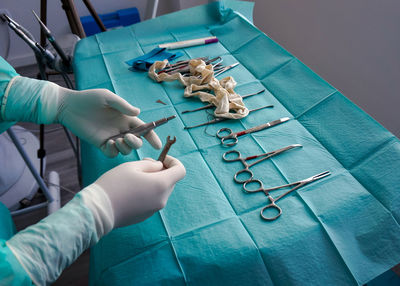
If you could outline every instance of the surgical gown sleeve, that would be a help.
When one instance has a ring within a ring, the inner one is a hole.
[[[0,285],[32,285],[32,281],[29,276],[26,272],[13,254],[10,250],[6,245],[5,240],[0,239]],[[0,102],[3,102],[3,98],[4,94],[9,82],[13,77],[18,76],[17,72],[0,56]],[[0,118],[0,133],[4,132],[7,129],[15,122],[3,122],[2,118]]]
[[[29,276],[26,272],[13,254],[10,250],[6,245],[4,240],[0,240],[0,285],[20,286],[27,285],[32,285],[32,281]]]
[[[9,65],[1,56],[0,58],[0,103],[3,104],[3,97],[4,95],[9,82],[13,77],[18,76],[18,74],[11,65]],[[4,132],[6,130],[16,122],[4,122],[0,115],[0,133]]]
[[[16,234],[7,241],[0,239],[0,285],[44,285],[48,285],[56,280],[64,269],[70,265],[85,250],[96,243],[99,239],[114,227],[114,218],[111,203],[102,189],[93,184],[80,192],[67,204],[61,209],[37,223]],[[0,105],[6,101],[4,96],[13,80],[19,76],[16,71],[0,56]],[[0,132],[4,131],[16,122],[7,122],[0,116]]]
[[[112,206],[107,196],[102,189],[93,184],[80,191],[69,203],[67,203],[64,207],[35,224],[19,232],[6,242],[3,249],[13,263],[14,269],[9,266],[5,268],[11,271],[18,268],[15,261],[17,260],[29,276],[35,285],[49,285],[55,281],[60,275],[62,271],[76,260],[79,255],[88,248],[94,245],[99,239],[113,228]],[[1,286],[3,281],[0,280]]]

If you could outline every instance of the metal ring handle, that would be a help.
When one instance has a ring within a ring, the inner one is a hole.
[[[272,221],[277,219],[282,213],[282,209],[273,202],[272,203],[266,206],[261,210],[260,214],[262,218],[263,219],[268,221]],[[278,214],[276,216],[272,217],[266,217],[263,212],[270,208],[273,208],[277,210],[278,210]]]
[[[257,179],[250,179],[243,184],[243,188],[245,192],[249,193],[253,193],[263,191],[263,185],[261,181]],[[252,189],[247,188],[247,186],[250,184],[258,184],[258,188]]]
[[[239,171],[234,175],[234,178],[235,182],[242,184],[243,184],[251,180],[252,180],[253,176],[253,172],[251,170],[247,169],[243,169]],[[245,173],[249,175],[247,179],[242,180],[237,177],[241,174],[245,174]]]
[[[240,152],[236,150],[232,150],[225,152],[222,157],[223,157],[223,160],[229,162],[238,161],[241,156]],[[230,154],[236,154],[236,157],[232,158],[228,158],[227,154],[228,155]]]
[[[222,139],[223,138],[232,134],[233,134],[233,131],[229,128],[222,128],[218,130],[216,134],[218,138]],[[226,132],[230,133],[229,134],[223,135],[220,134],[226,131]]]
[[[228,146],[230,147],[236,145],[238,143],[238,139],[235,135],[235,137],[223,137],[221,138],[221,142],[223,146]]]

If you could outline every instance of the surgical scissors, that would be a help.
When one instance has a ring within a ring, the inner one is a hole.
[[[282,213],[282,209],[275,203],[279,200],[295,190],[296,190],[305,185],[330,175],[331,173],[328,171],[324,171],[324,172],[317,174],[306,179],[301,180],[296,182],[284,185],[266,189],[263,188],[263,183],[259,180],[252,179],[244,183],[243,187],[244,191],[250,193],[263,192],[267,196],[271,203],[267,205],[261,210],[260,214],[263,219],[268,221],[272,221],[278,218]],[[293,186],[295,186],[289,190],[283,194],[282,194],[276,198],[272,198],[272,197],[269,193],[270,191]],[[271,209],[271,208],[275,209],[279,212],[276,216],[272,217],[268,217],[263,214],[267,209]],[[258,185],[258,188],[248,188],[249,184]]]
[[[251,133],[263,130],[274,126],[287,121],[291,119],[287,117],[283,117],[285,118],[280,118],[280,119],[269,122],[241,131],[237,132],[233,132],[230,128],[221,128],[221,129],[217,131],[216,135],[220,140],[221,138],[221,144],[225,146],[232,146],[236,145],[238,141],[238,137]],[[224,136],[225,135],[222,135],[223,132],[227,132],[228,134]]]
[[[303,146],[299,144],[293,144],[270,152],[251,156],[243,158],[240,152],[236,150],[227,151],[222,156],[224,161],[228,162],[232,162],[239,161],[243,164],[244,168],[236,172],[234,176],[234,181],[242,184],[253,179],[254,173],[249,169],[253,166],[261,162],[279,154],[294,148]],[[262,158],[250,164],[246,162],[246,161],[258,158]],[[241,175],[244,176],[244,174],[247,174],[246,179],[241,179],[237,178]]]

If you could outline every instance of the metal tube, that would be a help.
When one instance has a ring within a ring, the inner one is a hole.
[[[48,201],[52,203],[53,199],[48,190],[48,189],[40,175],[39,175],[29,157],[20,143],[18,139],[15,135],[15,134],[10,127],[7,131],[7,132],[26,164],[33,176],[37,182],[40,188],[43,192]]]
[[[11,214],[13,216],[21,215],[29,212],[40,208],[47,207],[48,203],[49,202],[45,202],[21,209],[20,210],[12,211]]]

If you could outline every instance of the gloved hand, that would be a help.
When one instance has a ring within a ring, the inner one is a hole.
[[[101,188],[107,195],[112,205],[114,220],[114,228],[130,225],[144,220],[149,217],[155,212],[161,209],[165,206],[170,195],[177,181],[181,180],[185,176],[186,172],[184,167],[180,161],[168,155],[162,164],[162,162],[147,158],[141,161],[131,162],[122,164],[102,175],[93,185]]]
[[[185,169],[181,162],[168,155],[163,163],[150,159],[122,164],[102,175],[98,180],[81,191],[65,206],[36,224],[29,227],[18,233],[5,243],[17,259],[32,280],[37,285],[48,285],[56,280],[64,269],[74,262],[83,251],[96,243],[103,236],[114,228],[128,225],[142,221],[164,207],[176,183],[185,176]]]
[[[80,138],[100,148],[108,157],[115,157],[120,152],[125,155],[129,154],[133,149],[137,149],[141,147],[143,143],[141,138],[129,133],[115,140],[106,140],[110,137],[145,123],[136,117],[141,111],[107,89],[97,89],[81,91],[75,91],[63,88],[59,89],[60,102],[57,117],[57,121],[65,126]],[[151,145],[156,149],[160,149],[162,144],[159,138],[155,132],[152,130],[144,136]]]
[[[98,89],[79,91],[70,90],[47,81],[43,81],[22,77],[14,77],[10,82],[4,96],[1,111],[1,117],[6,121],[26,121],[40,124],[61,123],[77,136],[99,148],[106,156],[115,157],[119,153],[128,154],[134,149],[140,148],[143,144],[141,139],[131,134],[127,134],[122,138],[115,140],[106,140],[111,136],[116,135],[129,129],[145,123],[136,117],[141,111],[107,89]],[[160,149],[162,145],[160,140],[153,130],[144,136],[154,148]]]

